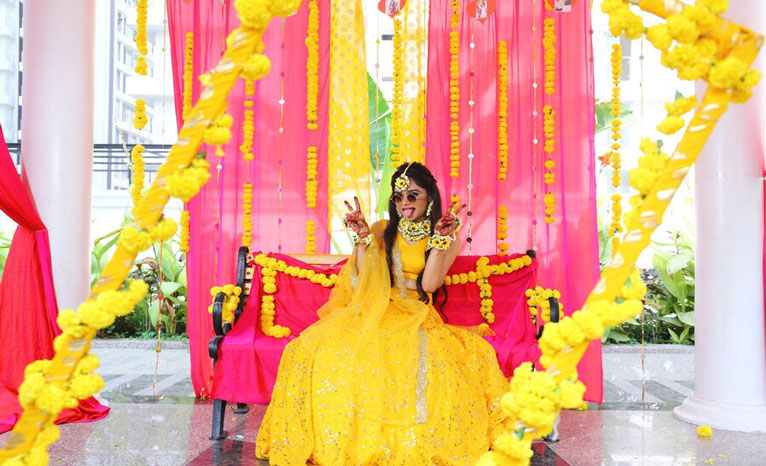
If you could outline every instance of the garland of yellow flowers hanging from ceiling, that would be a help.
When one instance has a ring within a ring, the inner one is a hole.
[[[621,161],[621,155],[619,151],[621,148],[621,128],[622,122],[620,116],[622,115],[620,80],[622,72],[622,50],[620,44],[613,44],[613,48],[611,56],[612,78],[613,86],[611,104],[611,114],[612,118],[611,125],[612,140],[611,149],[608,159],[612,169],[612,185],[615,189],[619,189],[622,184]],[[624,230],[621,222],[622,218],[622,196],[618,193],[611,195],[611,206],[612,218],[608,232],[612,242],[612,250],[614,254],[620,242],[619,234]]]
[[[391,129],[391,164],[393,168],[397,168],[403,161],[401,156],[403,125],[402,119],[403,115],[402,111],[404,80],[404,70],[403,55],[404,47],[403,30],[400,10],[394,18],[393,53],[393,83],[391,112],[392,116]]]
[[[309,0],[308,6],[309,12],[308,17],[306,45],[307,49],[307,62],[306,66],[307,84],[307,98],[306,109],[307,129],[311,131],[319,130],[318,121],[318,101],[319,49],[319,9],[317,0]],[[318,169],[317,145],[309,145],[307,149],[306,178],[305,187],[306,207],[314,210],[317,206],[317,199],[318,183],[317,179]],[[306,254],[316,254],[316,221],[307,219],[305,226],[306,232],[306,243],[305,250]]]
[[[631,171],[628,182],[640,192],[631,199],[632,210],[624,216],[625,234],[582,309],[556,323],[548,323],[539,343],[542,354],[540,362],[546,370],[533,372],[528,362],[515,369],[510,392],[501,397],[501,406],[515,428],[499,435],[492,443],[492,450],[481,457],[477,465],[527,465],[532,454],[531,440],[545,436],[551,430],[560,408],[575,408],[581,403],[584,387],[576,378],[576,366],[592,339],[600,338],[605,327],[616,325],[640,313],[643,307],[641,299],[646,289],[634,264],[641,251],[648,246],[652,233],[660,224],[665,210],[729,103],[745,101],[751,94],[751,88],[760,80],[760,73],[750,69],[764,38],[732,22],[725,23],[717,15],[726,10],[726,0],[699,0],[691,6],[672,0],[636,0],[640,8],[667,19],[666,26],[671,39],[664,42],[663,64],[677,70],[682,79],[706,79],[710,85],[685,134],[672,156],[661,154],[657,145],[647,140],[642,141],[643,156],[639,160],[639,167]],[[615,35],[625,34],[628,38],[639,38],[644,30],[641,18],[630,10],[629,4],[620,0],[603,0],[602,10],[610,16],[610,28]],[[647,33],[650,41],[658,43],[660,34],[656,30]],[[670,50],[673,39],[681,44]],[[685,17],[689,22],[676,18]]]
[[[552,104],[548,104],[543,107],[543,125],[544,143],[543,150],[545,154],[544,168],[545,166],[544,178],[545,192],[543,200],[545,207],[545,214],[544,221],[549,224],[554,222],[555,204],[555,194],[550,192],[551,186],[555,181],[555,174],[553,170],[556,165],[552,157],[555,150],[555,111]],[[556,91],[556,60],[557,56],[556,41],[556,23],[554,19],[549,17],[544,19],[544,29],[542,42],[544,50],[545,79],[544,86],[544,92],[546,96],[553,96]]]
[[[122,230],[115,252],[92,289],[88,300],[76,310],[62,310],[57,321],[63,332],[54,341],[54,359],[33,362],[26,368],[24,380],[19,388],[19,399],[24,410],[0,455],[0,462],[17,466],[27,464],[48,464],[47,447],[58,438],[59,432],[54,422],[62,408],[76,406],[77,400],[86,399],[103,387],[102,379],[91,372],[98,367],[98,357],[86,354],[98,329],[111,325],[116,315],[128,315],[149,289],[142,280],[134,280],[125,287],[125,281],[138,253],[149,247],[153,241],[168,240],[176,230],[175,222],[166,218],[161,220],[162,210],[171,195],[187,202],[209,178],[209,164],[198,156],[197,152],[208,123],[223,111],[228,93],[258,47],[261,35],[273,16],[286,16],[293,13],[300,3],[296,0],[267,2],[268,10],[257,8],[265,3],[255,4],[246,0],[236,0],[235,4],[242,26],[230,34],[223,57],[212,73],[203,77],[206,98],[199,101],[192,109],[178,136],[183,143],[171,146],[167,162],[160,167],[154,181],[136,208],[133,223]]]
[[[460,127],[459,123],[460,109],[460,63],[459,59],[460,51],[460,21],[461,17],[459,0],[451,0],[452,11],[450,19],[449,45],[450,51],[450,63],[449,67],[450,77],[450,158],[450,176],[453,178],[458,178],[461,164],[460,149]]]
[[[187,120],[192,108],[193,76],[194,32],[187,32],[185,36],[184,63],[183,83],[182,106],[182,118],[184,122]],[[184,209],[181,214],[180,223],[181,229],[179,250],[185,254],[189,253],[190,227],[190,214],[188,206],[184,205]]]

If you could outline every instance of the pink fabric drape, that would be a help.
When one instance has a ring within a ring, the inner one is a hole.
[[[599,273],[593,133],[593,68],[589,3],[581,1],[574,5],[571,13],[551,13],[544,10],[543,2],[513,1],[497,2],[497,9],[484,24],[467,17],[464,7],[460,27],[461,111],[460,115],[462,164],[460,178],[449,178],[449,60],[450,2],[430,2],[427,132],[426,162],[440,182],[443,195],[458,194],[463,202],[468,202],[468,185],[472,183],[471,216],[472,254],[486,254],[495,252],[497,206],[508,206],[509,250],[537,249],[539,262],[538,285],[561,290],[565,313],[577,310],[595,284]],[[500,39],[507,42],[509,59],[508,114],[509,155],[507,180],[497,181],[497,43]],[[556,195],[555,224],[543,223],[544,208],[542,107],[550,103],[556,110],[556,181],[550,190]],[[557,33],[557,93],[551,97],[544,94],[544,71],[542,39],[543,19],[547,16],[555,18]],[[586,400],[600,402],[602,398],[602,376],[599,341],[594,341],[579,366],[580,377],[587,386]],[[473,74],[473,170],[469,179],[470,79]],[[474,66],[469,67],[472,41]],[[538,145],[532,140],[536,124]],[[538,116],[533,115],[536,98]],[[462,234],[469,234],[465,225]]]
[[[18,388],[22,381],[26,365],[38,359],[49,359],[54,355],[53,340],[61,332],[56,323],[58,313],[51,267],[51,256],[47,230],[38,214],[33,200],[17,173],[0,129],[0,209],[18,224],[7,259],[0,287],[0,339],[3,345],[3,356],[0,360],[0,433],[10,430],[14,426],[22,411],[18,401]],[[93,397],[81,402],[77,409],[62,411],[56,423],[75,422],[85,422],[103,418],[108,414],[109,408],[102,406]]]
[[[244,80],[238,82],[228,99],[228,111],[234,119],[231,141],[224,146],[225,157],[218,159],[214,154],[214,148],[207,148],[213,177],[190,203],[190,252],[187,256],[188,300],[187,332],[190,340],[192,379],[197,395],[208,396],[213,366],[207,352],[207,344],[213,334],[210,316],[207,311],[210,299],[209,290],[212,286],[234,282],[236,253],[242,236],[242,184],[248,182],[253,183],[253,249],[301,253],[305,251],[305,222],[315,220],[317,253],[329,252],[330,239],[325,227],[327,216],[327,175],[326,171],[329,32],[329,0],[320,0],[319,61],[319,131],[306,130],[306,29],[308,17],[308,2],[303,2],[298,13],[282,21],[274,19],[264,35],[265,51],[271,62],[271,73],[256,83],[255,106],[254,161],[244,161],[239,150],[242,139]],[[201,0],[197,1],[167,0],[177,120],[181,125],[185,37],[187,32],[194,32],[194,77],[213,67],[220,59],[227,34],[239,25],[232,0]],[[307,149],[310,144],[318,147],[318,185],[317,208],[307,209],[305,199]],[[193,102],[199,94],[200,86],[195,78],[193,86]],[[215,166],[220,162],[220,174]],[[279,105],[283,94],[284,105]]]

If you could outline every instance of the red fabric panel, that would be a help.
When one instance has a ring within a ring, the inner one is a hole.
[[[249,403],[269,403],[283,348],[296,336],[280,339],[264,336],[259,324],[260,292],[260,267],[256,267],[253,291],[237,324],[222,341],[213,378],[213,398]],[[537,262],[533,261],[532,265],[514,273],[490,278],[495,304],[496,322],[491,326],[497,335],[485,338],[496,350],[501,367],[506,375],[510,375],[515,367],[525,361],[537,361],[539,353],[524,294],[525,290],[534,286]],[[275,324],[288,326],[296,334],[318,319],[315,311],[327,301],[331,290],[285,274],[278,274],[277,281],[278,292],[275,296],[276,312]],[[448,287],[448,301],[443,310],[449,324],[465,326],[478,325],[483,321],[479,312],[480,302],[477,284],[470,284]],[[326,274],[337,273],[342,264],[331,267],[312,267],[285,255],[273,254],[269,256],[285,261],[289,265],[295,265]],[[459,256],[449,273],[460,273],[475,270],[475,263],[479,256]],[[500,263],[503,258],[490,256],[490,264]]]
[[[55,320],[58,313],[52,276],[48,233],[36,210],[33,200],[17,173],[4,139],[0,143],[0,193],[0,209],[18,224],[11,246],[0,286],[0,339],[3,343],[3,356],[0,360],[0,433],[10,430],[16,422],[22,411],[17,399],[17,389],[23,379],[23,372],[27,364],[39,359],[49,359],[54,355],[53,340],[60,332]],[[66,410],[60,414],[57,423],[72,422],[84,422],[104,418],[110,410],[91,398],[82,402],[76,410]]]

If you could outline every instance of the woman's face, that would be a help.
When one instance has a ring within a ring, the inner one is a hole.
[[[392,197],[397,209],[405,219],[415,222],[420,221],[425,219],[429,199],[426,190],[420,186],[416,184],[414,180],[410,177],[408,188],[403,191],[395,191]]]

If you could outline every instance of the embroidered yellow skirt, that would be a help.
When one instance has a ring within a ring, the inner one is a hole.
[[[504,419],[498,398],[509,389],[507,381],[499,368],[493,348],[479,336],[465,329],[444,324],[434,307],[417,300],[417,292],[386,288],[391,298],[377,306],[370,304],[369,298],[355,295],[327,303],[331,307],[343,303],[340,311],[335,310],[285,347],[272,397],[256,440],[256,456],[279,466],[314,464],[323,465],[471,465],[490,447],[490,439],[500,432]]]

